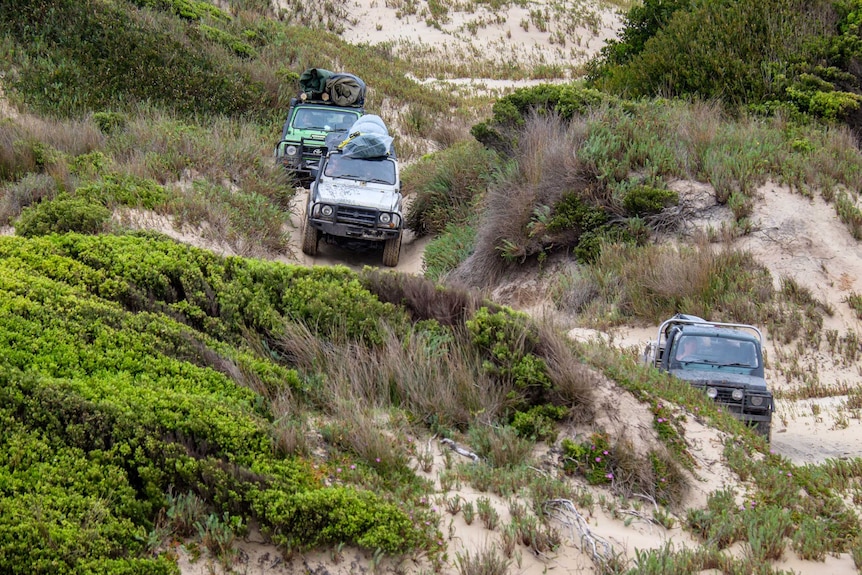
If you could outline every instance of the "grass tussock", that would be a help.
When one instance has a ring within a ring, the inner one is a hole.
[[[578,161],[570,152],[579,146],[584,137],[582,126],[576,123],[566,127],[555,117],[534,116],[530,119],[520,140],[517,161],[511,162],[502,169],[488,191],[482,206],[483,215],[479,223],[473,252],[458,269],[445,277],[447,281],[480,287],[494,284],[509,264],[522,262],[541,253],[548,243],[547,214],[566,192],[584,191],[588,183],[580,172]]]
[[[593,287],[583,290],[594,299],[588,304],[578,302],[581,309],[590,308],[586,313],[597,321],[615,323],[627,318],[637,318],[656,323],[681,310],[702,317],[741,321],[763,318],[762,307],[772,298],[772,286],[769,274],[744,252],[714,250],[711,246],[681,247],[606,245],[596,263],[590,267],[586,279],[576,280],[591,283]]]

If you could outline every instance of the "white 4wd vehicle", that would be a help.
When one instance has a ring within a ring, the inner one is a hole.
[[[309,256],[316,255],[320,238],[333,243],[346,244],[359,240],[365,242],[379,242],[383,244],[383,265],[390,267],[396,266],[399,260],[403,227],[401,186],[398,163],[393,154],[368,152],[367,141],[380,142],[376,134],[351,132],[350,138],[339,146],[333,146],[322,160],[309,194],[303,233],[302,251]],[[391,139],[386,135],[382,149],[388,150]]]

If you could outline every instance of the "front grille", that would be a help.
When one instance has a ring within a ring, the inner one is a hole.
[[[735,388],[729,387],[724,387],[708,386],[716,389],[717,394],[713,401],[726,406],[729,411],[736,413],[748,413],[752,414],[763,413],[768,413],[772,411],[772,401],[770,397],[759,394],[753,394],[748,392],[744,392],[744,399],[740,401],[733,399],[732,394]],[[763,403],[759,406],[754,406],[751,402],[751,398],[756,395],[763,397]],[[697,386],[705,389],[706,386]]]
[[[740,404],[741,402],[733,399],[732,394],[734,390],[731,388],[717,388],[718,396],[714,399],[719,402],[724,403]]]
[[[336,215],[336,222],[345,224],[349,224],[367,227],[375,227],[377,222],[378,213],[376,210],[372,210],[351,206],[339,206]]]

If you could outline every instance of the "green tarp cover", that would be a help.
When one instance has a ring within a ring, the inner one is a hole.
[[[332,77],[334,73],[325,69],[315,68],[309,68],[300,75],[299,82],[301,92],[308,94],[319,94],[326,91],[326,84],[328,79]]]

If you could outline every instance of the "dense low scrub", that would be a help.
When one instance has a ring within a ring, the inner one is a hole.
[[[169,491],[197,493],[216,514],[255,515],[279,543],[285,513],[299,520],[310,511],[329,530],[291,531],[290,548],[347,541],[396,554],[423,546],[430,534],[414,528],[406,513],[375,495],[349,487],[326,490],[301,460],[279,458],[273,450],[272,415],[267,398],[302,392],[305,385],[295,370],[257,355],[242,343],[242,334],[252,330],[275,338],[287,319],[340,327],[350,337],[378,340],[367,317],[398,316],[392,306],[381,304],[339,269],[307,270],[220,258],[164,240],[124,237],[71,235],[28,240],[8,237],[0,240],[0,292],[3,416],[11,433],[3,435],[4,484],[15,486],[4,496],[10,512],[1,538],[17,538],[18,544],[4,544],[4,572],[75,572],[116,560],[130,570],[139,562],[152,572],[170,572],[166,558],[146,559],[150,550],[143,544]],[[316,505],[302,503],[309,498],[365,508],[368,514],[360,523],[339,524]],[[358,311],[354,319],[328,320],[323,314],[340,313],[330,305],[340,300]],[[37,477],[58,478],[57,488],[32,480]],[[26,560],[36,548],[45,559],[33,564]],[[363,295],[375,311],[355,307]],[[48,532],[57,544],[43,545]],[[62,518],[77,517],[72,528]],[[95,506],[104,509],[88,519]]]
[[[646,96],[695,97],[720,100],[734,107],[743,106],[760,111],[778,110],[846,123],[856,130],[859,126],[859,110],[862,99],[858,86],[858,72],[851,63],[858,57],[858,1],[826,0],[813,2],[796,0],[775,0],[753,4],[734,0],[705,3],[683,1],[669,2],[647,0],[643,5],[632,8],[627,15],[619,40],[613,40],[604,47],[600,58],[591,63],[590,79],[593,86],[628,97],[637,98]]]

